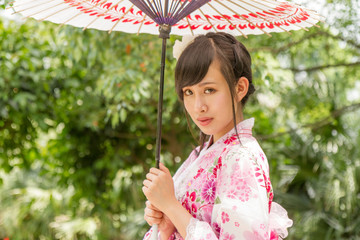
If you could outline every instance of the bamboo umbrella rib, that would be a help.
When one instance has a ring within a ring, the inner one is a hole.
[[[110,11],[120,4],[123,0],[118,1],[116,4],[114,4],[104,12],[101,14],[96,17],[98,18],[93,19],[88,25],[83,28],[83,30],[85,30],[92,24],[100,18],[100,16],[102,16]],[[95,5],[90,9],[97,7],[98,5],[99,4]]]
[[[13,4],[16,2],[14,1],[8,3],[9,6],[5,8],[6,10],[10,9],[14,9],[15,12],[13,14],[17,13],[14,8]],[[26,5],[30,3],[33,3],[33,1],[28,1],[30,2],[26,2],[22,4],[17,4],[17,6],[21,6]]]
[[[39,11],[28,15],[24,18],[27,18],[32,17],[38,14],[51,9],[59,6],[63,4],[62,2],[60,3],[59,3],[55,5]],[[43,20],[38,20],[41,21]]]
[[[29,0],[31,1],[20,3],[19,5],[17,2],[16,7],[25,6],[23,5],[28,5],[30,3],[34,3],[34,1],[33,1]],[[11,5],[15,3],[15,1],[13,1],[8,4]],[[10,6],[7,8],[14,8],[14,6]],[[38,5],[38,6],[43,4],[45,3],[41,3],[39,4]],[[47,1],[50,2],[52,1]]]
[[[201,9],[199,9],[199,10],[206,19],[207,21],[212,27],[215,31],[215,32],[219,32],[217,30],[210,21],[207,16],[203,13]]]
[[[302,20],[305,22],[313,26],[319,27],[321,27],[317,25],[309,22],[305,20]],[[297,25],[298,24],[292,24],[294,25],[305,30],[306,31],[308,31],[308,29]],[[265,10],[258,7],[254,6],[250,4],[249,5],[259,9],[260,10],[266,11]],[[322,20],[313,17],[312,18],[316,20],[320,21]],[[253,1],[258,3],[259,5],[260,3],[258,1],[254,0]],[[279,29],[280,27],[281,29],[286,31],[286,30],[282,28],[279,26],[278,25]],[[295,4],[293,5],[300,6],[296,4]],[[262,18],[265,20],[267,19]],[[263,0],[265,1],[267,0]],[[269,2],[268,0],[267,2]]]
[[[188,26],[191,32],[192,36],[194,36],[194,34],[189,21],[188,17],[186,15],[186,21],[187,19]]]
[[[262,0],[262,2],[266,2],[273,5],[274,6],[278,6],[279,2],[280,3],[282,2],[273,1],[275,0]]]
[[[321,16],[320,14],[319,14],[314,10],[309,9],[298,4],[294,3],[293,4],[299,8],[300,8],[307,11],[311,12],[316,15]]]
[[[314,14],[320,17],[318,18],[316,18],[312,16],[308,16],[311,18],[321,22],[325,22],[321,19],[321,15],[317,14]],[[312,25],[316,27],[321,27],[317,25],[309,22],[307,22],[308,24]],[[303,9],[308,10],[310,10],[305,8],[304,8],[297,4],[293,4],[300,7]],[[252,0],[255,2],[259,4],[263,4],[255,0]],[[263,9],[256,7],[261,10],[265,11],[267,11]],[[311,10],[311,11],[315,13],[315,11]],[[267,2],[269,2],[268,0]],[[306,22],[305,20],[302,21],[305,21]]]
[[[318,28],[320,28],[320,26],[316,24],[310,22],[306,20],[303,20],[303,22],[305,22],[309,24]]]
[[[138,36],[143,25],[143,21],[144,22],[147,15],[144,13],[144,16],[141,22],[140,26],[138,30],[137,34]]]
[[[292,34],[289,31],[280,26],[279,26],[268,20],[262,16],[258,14],[254,13],[253,14],[262,19],[268,22],[269,23],[270,23],[279,28],[283,31],[288,32],[286,33]],[[264,9],[257,7],[251,4],[247,4],[249,5],[260,10],[265,11]],[[263,6],[267,6],[263,4],[258,2],[255,0],[253,0],[253,1],[263,5]],[[241,7],[241,6],[233,2],[232,3],[234,4],[240,7]],[[245,8],[242,9],[244,9],[250,12],[251,12],[251,11]],[[268,5],[267,7],[269,7]]]
[[[246,38],[247,38],[247,34],[246,36],[241,30],[236,27],[238,26],[236,26],[230,21],[228,20],[230,19],[225,18],[224,15],[223,15],[215,8],[209,3],[208,4],[209,6],[221,16],[233,27],[237,30]],[[266,33],[267,34],[270,36],[271,36],[270,34]]]
[[[322,18],[321,20],[321,15],[320,18],[317,18],[313,16],[308,16],[308,17],[313,19],[317,21],[319,21],[325,23],[325,22]]]
[[[144,16],[141,22],[140,26],[138,30],[137,34],[138,36],[142,27],[146,17],[147,17],[146,13],[144,13]],[[154,0],[152,0],[152,3],[154,3]]]
[[[39,19],[39,21],[43,21],[49,17],[50,17],[57,14],[57,13],[61,12],[70,8],[72,8],[72,6],[67,6],[66,8],[59,10],[47,16],[42,18],[43,19]]]
[[[248,20],[240,14],[236,13],[239,16],[244,20],[248,22],[249,23],[253,24],[255,27],[259,29],[266,34],[271,37],[271,35],[267,32],[259,27],[255,24],[254,24],[250,21]],[[251,11],[230,0],[226,0],[229,2],[249,12],[249,13],[253,13]],[[265,20],[266,22],[267,20],[261,16],[258,15],[254,13],[257,16]],[[217,0],[214,0],[217,2],[225,7],[227,7],[221,3]],[[285,31],[287,30],[281,29]],[[229,9],[232,11],[234,10]]]
[[[309,31],[309,29],[307,29],[307,28],[297,24],[298,23],[291,23],[287,20],[285,21],[287,21],[291,24],[297,26],[297,27],[302,29],[306,31]]]
[[[65,8],[60,10],[45,17],[39,20],[40,21],[42,21],[48,18],[49,17],[53,16],[60,12],[61,12],[70,8],[72,8],[72,6],[69,6]],[[95,5],[88,9],[90,10],[100,5],[101,5],[101,4],[106,2],[106,0],[101,1],[103,2],[100,1]],[[83,3],[86,1],[81,2]]]
[[[171,4],[169,8],[169,13],[171,14],[175,12],[177,8],[177,7],[181,1],[171,1]]]
[[[149,16],[151,15],[147,14],[150,18],[152,18],[156,16],[160,18],[161,16],[159,12],[159,9],[157,3],[153,0],[151,2],[148,0],[144,0],[139,2],[142,4],[142,7],[148,9],[153,15],[154,16]]]
[[[119,18],[110,30],[109,32],[110,34],[117,25],[125,16],[129,11],[133,8],[134,4]]]
[[[14,14],[29,10],[29,9],[36,8],[42,5],[52,2],[52,0],[44,2],[43,2],[32,6],[24,9],[22,9],[18,11],[17,11],[14,9],[15,12],[11,14]],[[30,3],[28,2],[20,5],[18,6],[20,6]],[[14,6],[11,7],[14,8]]]
[[[156,4],[160,4],[158,6],[159,10],[158,11],[160,15],[160,18],[164,17],[164,12],[163,11],[164,9],[162,5],[162,1],[160,0],[154,0],[158,3]]]
[[[304,10],[311,12],[316,15],[320,17],[322,17],[321,15],[314,10],[306,8],[298,4],[294,3],[291,3],[294,5]],[[277,5],[273,2],[275,1],[267,0],[262,0],[262,2],[268,2],[269,4],[273,4],[275,7],[279,5]],[[318,19],[318,21],[323,21],[319,19]],[[257,3],[261,4],[262,3],[258,2]],[[253,0],[255,2],[257,1]]]
[[[80,12],[68,19],[64,22],[59,25],[59,29],[61,27],[70,21],[79,16],[83,14],[84,13],[80,11]],[[81,4],[87,1],[88,0],[84,0],[79,4]]]
[[[274,24],[275,26],[283,31],[289,33],[287,34],[291,34],[291,32],[282,27],[278,25]],[[259,15],[255,13],[253,13],[253,14],[262,19],[268,22],[269,23],[273,24],[274,23],[266,19],[260,15]],[[229,0],[227,1],[229,1],[236,5],[237,5],[237,4]],[[250,10],[245,9],[248,11]]]
[[[180,1],[176,1],[176,6],[175,4],[173,8],[170,8],[170,12],[174,15],[171,16],[175,17],[176,14],[185,6],[185,2]],[[181,5],[179,8],[180,3]],[[174,2],[173,0],[172,2]]]
[[[184,3],[183,1],[181,5],[176,11],[176,12],[173,17],[176,18],[177,18],[178,15],[181,14],[181,10],[183,9],[187,2],[188,1],[184,1]],[[179,2],[181,2],[180,0]]]

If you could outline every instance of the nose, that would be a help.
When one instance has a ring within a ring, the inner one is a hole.
[[[196,96],[195,101],[195,110],[198,112],[204,113],[205,112],[209,109],[208,108],[206,104],[206,102],[204,98],[200,96]]]

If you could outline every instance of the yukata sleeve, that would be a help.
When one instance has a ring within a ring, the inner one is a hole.
[[[269,203],[267,195],[267,191],[264,183],[267,179],[261,168],[257,163],[255,156],[247,149],[242,147],[235,150],[230,150],[222,160],[222,166],[218,172],[214,207],[211,214],[211,224],[193,218],[187,228],[187,233],[186,240],[214,240],[218,239],[225,240],[252,239],[270,239],[269,220]]]

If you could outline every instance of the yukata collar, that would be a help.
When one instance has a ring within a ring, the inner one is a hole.
[[[243,137],[247,137],[252,136],[252,129],[254,125],[254,118],[251,118],[244,120],[237,124],[237,126],[236,126],[239,138]],[[205,149],[206,149],[214,145],[217,145],[226,142],[227,140],[235,137],[236,139],[236,132],[234,127],[232,130],[231,130],[220,138],[214,143],[212,143],[213,139],[213,134],[206,143]]]

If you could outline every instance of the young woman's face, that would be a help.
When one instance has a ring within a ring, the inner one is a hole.
[[[214,142],[220,138],[234,127],[231,96],[227,83],[220,70],[220,65],[217,61],[213,61],[205,77],[198,84],[184,87],[183,89],[184,104],[187,111],[194,122],[201,130],[205,134],[214,136]],[[234,99],[236,115],[237,113],[237,103]],[[240,120],[238,116],[236,120]]]

